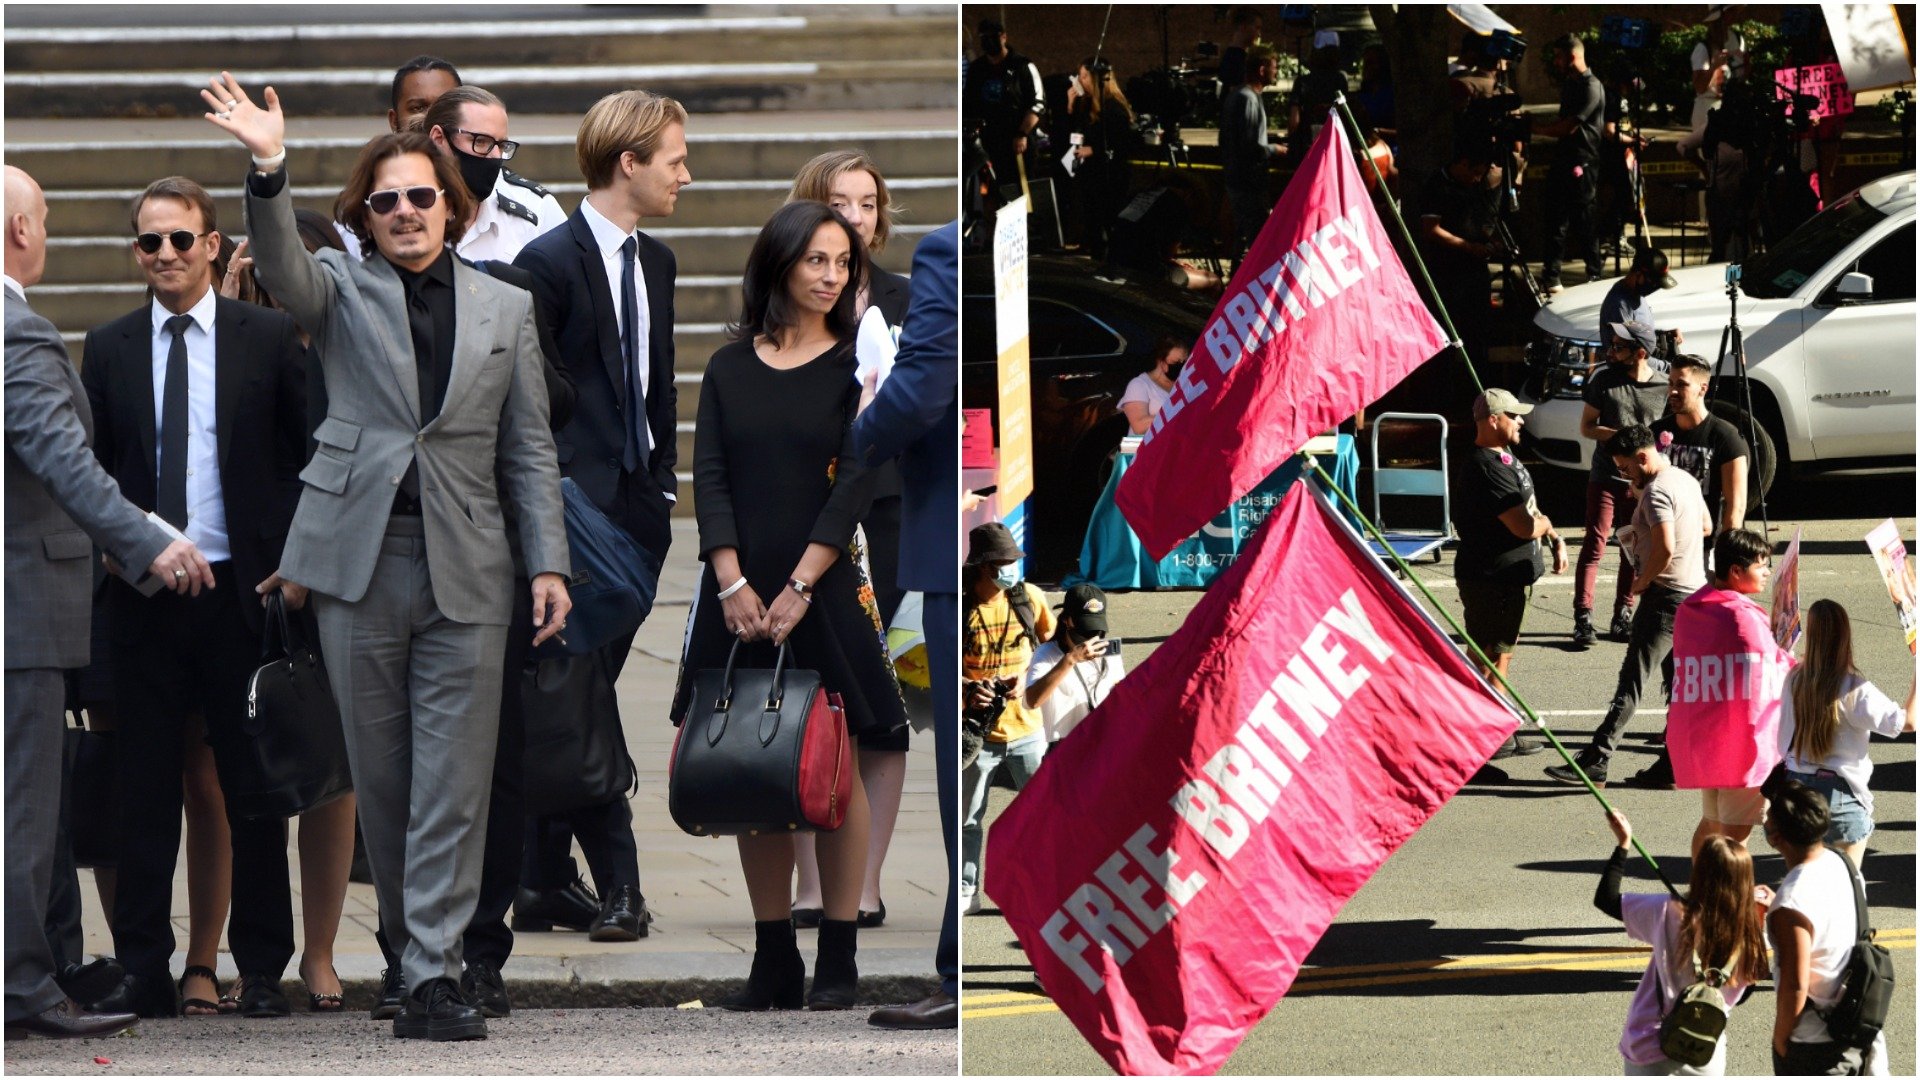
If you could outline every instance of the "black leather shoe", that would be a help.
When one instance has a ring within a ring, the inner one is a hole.
[[[439,1042],[484,1039],[488,1034],[485,1019],[478,1010],[465,1002],[456,981],[445,977],[429,980],[416,992],[408,997],[402,1012],[393,1020],[393,1033],[396,1038],[422,1039]]]
[[[958,1006],[954,997],[943,992],[937,992],[929,997],[908,1005],[881,1008],[870,1014],[869,1022],[871,1026],[900,1030],[951,1029],[958,1027]]]
[[[403,969],[396,963],[393,967],[383,969],[380,994],[370,1013],[370,1018],[377,1021],[396,1018],[400,1015],[408,998]]]
[[[883,899],[876,910],[870,911],[863,909],[858,910],[856,921],[858,927],[862,929],[868,929],[880,927],[884,924],[887,912],[886,906]]]
[[[588,930],[600,912],[602,903],[582,878],[577,877],[572,883],[561,889],[542,890],[520,889],[516,896],[512,929],[518,932],[547,932],[558,926],[571,931]]]
[[[486,960],[470,960],[467,965],[461,981],[461,987],[466,1000],[477,1008],[484,1017],[491,1019],[504,1018],[511,1014],[511,1006],[502,975],[498,967]]]
[[[11,1039],[34,1035],[52,1038],[96,1037],[111,1035],[134,1025],[138,1019],[134,1014],[126,1012],[104,1013],[87,1011],[68,998],[41,1013],[5,1025],[5,1037]]]
[[[152,977],[129,973],[124,976],[119,986],[91,1004],[94,1011],[106,1013],[130,1013],[142,1018],[172,1018],[180,1015],[179,995],[174,982],[163,973]]]
[[[125,975],[124,967],[112,956],[103,956],[84,964],[68,964],[56,976],[56,981],[69,998],[84,1006],[107,996],[120,986]]]
[[[807,908],[793,907],[791,911],[791,918],[796,928],[803,929],[817,929],[824,916],[823,908],[813,907]]]
[[[1580,773],[1584,772],[1595,788],[1606,788],[1609,759],[1593,753],[1589,750],[1581,753],[1575,758],[1580,770],[1565,764],[1549,767],[1544,770],[1548,777],[1561,783],[1577,786],[1581,785]]]
[[[248,1018],[284,1017],[291,1015],[290,1003],[282,989],[279,979],[260,975],[247,975],[243,973],[241,977],[242,988],[238,995],[239,1015]]]
[[[589,940],[600,942],[628,942],[647,936],[652,917],[638,888],[633,886],[619,886],[612,890],[603,903],[589,930]]]

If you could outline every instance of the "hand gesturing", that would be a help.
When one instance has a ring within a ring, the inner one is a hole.
[[[264,89],[265,108],[255,105],[229,73],[223,72],[209,80],[209,88],[199,92],[211,110],[205,115],[209,121],[233,134],[257,158],[268,158],[278,155],[284,147],[285,120],[277,94],[271,86]]]

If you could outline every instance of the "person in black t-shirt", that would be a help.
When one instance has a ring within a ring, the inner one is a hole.
[[[1454,477],[1454,525],[1460,540],[1453,570],[1461,597],[1467,634],[1491,663],[1479,665],[1485,677],[1496,669],[1504,679],[1524,620],[1533,585],[1545,572],[1542,541],[1552,553],[1554,572],[1566,571],[1566,548],[1547,517],[1538,511],[1531,475],[1514,454],[1525,414],[1533,409],[1503,389],[1489,389],[1474,399],[1475,443]],[[1545,744],[1509,739],[1494,755],[1494,759],[1536,752]]]
[[[1594,223],[1599,151],[1604,112],[1604,91],[1599,81],[1587,67],[1583,40],[1571,33],[1553,42],[1553,64],[1562,81],[1559,113],[1553,120],[1535,121],[1534,133],[1558,138],[1547,183],[1547,230],[1541,285],[1552,293],[1560,291],[1560,264],[1569,229],[1584,261],[1588,281],[1601,277],[1602,269]]]
[[[1434,282],[1469,356],[1476,366],[1486,364],[1492,317],[1488,263],[1502,251],[1496,232],[1502,171],[1491,163],[1497,148],[1490,139],[1470,137],[1457,138],[1453,161],[1423,185],[1417,233]]]
[[[1715,528],[1705,537],[1706,550],[1711,551],[1714,534],[1742,527],[1748,502],[1749,445],[1737,426],[1709,412],[1705,399],[1712,372],[1711,363],[1694,354],[1677,354],[1670,362],[1668,401],[1670,414],[1652,423],[1657,445],[1673,464],[1694,477],[1702,488]]]
[[[963,85],[963,115],[968,124],[979,123],[982,143],[992,162],[997,183],[1003,187],[1020,184],[1015,162],[1024,157],[1030,162],[1029,134],[1036,128],[1045,106],[1038,71],[1025,56],[1010,51],[1002,23],[990,19],[982,21],[979,28],[979,56],[966,66]]]

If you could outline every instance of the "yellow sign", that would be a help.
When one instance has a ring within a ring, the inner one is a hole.
[[[1032,437],[1032,395],[1029,367],[1027,201],[1023,196],[1002,208],[997,214],[993,244],[998,366],[999,443],[996,503],[1004,513],[1023,502],[1033,490]]]

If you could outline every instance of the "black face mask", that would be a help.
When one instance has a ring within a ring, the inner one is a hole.
[[[1167,365],[1166,376],[1169,380],[1177,380],[1181,374],[1185,361],[1180,362]]]
[[[454,153],[463,179],[476,198],[483,200],[491,195],[505,163],[501,158],[476,156],[455,149]]]
[[[1650,296],[1661,289],[1660,281],[1650,278],[1645,278],[1633,290],[1642,297]]]

